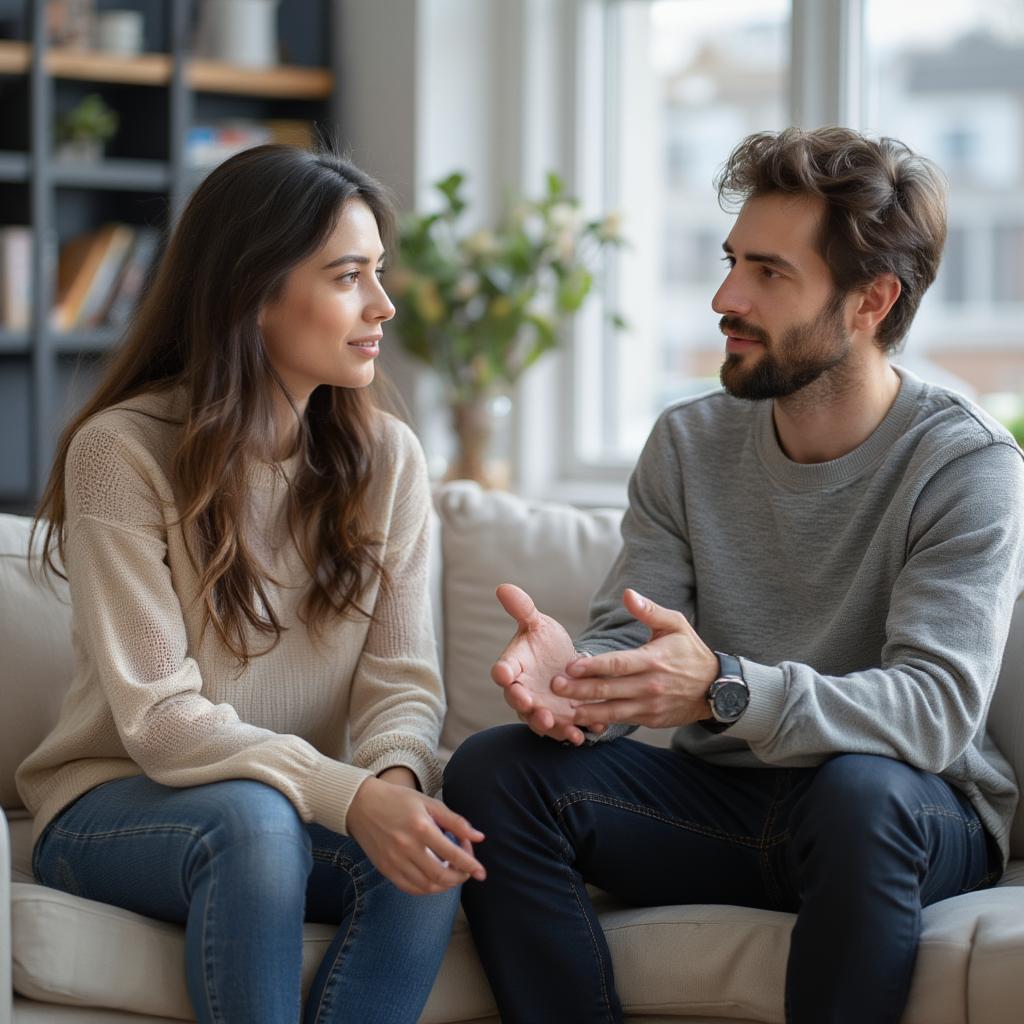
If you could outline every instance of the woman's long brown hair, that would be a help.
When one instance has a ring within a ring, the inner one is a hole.
[[[236,525],[245,521],[247,465],[274,452],[274,390],[283,386],[268,359],[257,322],[261,306],[279,296],[288,272],[322,246],[334,228],[344,203],[356,197],[370,206],[388,252],[395,239],[393,207],[381,184],[333,153],[312,153],[286,146],[268,145],[244,151],[214,169],[188,201],[123,341],[112,353],[98,389],[64,430],[31,532],[44,528],[43,567],[61,577],[65,550],[65,466],[71,441],[83,423],[95,414],[137,396],[170,387],[183,387],[187,398],[179,446],[173,460],[171,485],[192,559],[200,576],[205,625],[212,625],[222,641],[245,665],[254,654],[246,640],[247,626],[270,639],[267,651],[279,642],[283,628],[265,590],[268,579]],[[371,456],[377,411],[369,391],[322,385],[312,393],[300,425],[301,466],[290,487],[287,524],[312,581],[299,613],[315,635],[336,616],[364,612],[357,603],[371,578],[388,585],[363,509],[372,474]]]

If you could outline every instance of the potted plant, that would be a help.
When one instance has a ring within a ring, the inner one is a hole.
[[[58,157],[63,159],[100,160],[106,142],[115,135],[119,125],[119,115],[103,99],[99,94],[93,93],[83,98],[78,104],[58,120]]]
[[[485,458],[492,425],[489,404],[494,397],[513,388],[523,372],[559,343],[569,318],[578,310],[593,287],[596,261],[603,247],[620,245],[619,220],[615,213],[592,221],[582,217],[577,199],[568,195],[558,175],[549,174],[542,198],[512,200],[496,228],[464,233],[459,222],[468,205],[463,197],[464,174],[455,172],[434,186],[445,201],[438,212],[408,215],[400,222],[400,262],[388,281],[400,307],[395,326],[403,348],[437,372],[444,382],[458,444],[457,455],[447,477],[470,478],[490,486]]]

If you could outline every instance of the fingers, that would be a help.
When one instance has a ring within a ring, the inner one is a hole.
[[[436,834],[428,838],[427,848],[443,862],[447,862],[448,866],[447,870],[462,874],[467,877],[471,876],[478,881],[484,881],[486,877],[486,871],[476,858],[452,841],[440,830],[436,830]]]
[[[567,666],[564,674],[569,677],[580,678],[596,676],[607,677],[622,677],[656,669],[655,659],[646,645],[632,650],[611,652],[573,661]]]
[[[524,719],[533,732],[540,736],[560,741],[567,741],[576,747],[585,744],[585,737],[582,731],[572,722],[557,722],[553,713],[548,708],[540,708]]]
[[[623,595],[623,604],[628,612],[655,632],[677,632],[689,630],[689,623],[679,611],[665,608],[644,597],[632,588],[627,588]]]
[[[468,820],[454,811],[441,801],[431,798],[426,798],[426,804],[428,812],[435,823],[442,828],[450,832],[459,839],[471,842],[482,842],[485,838],[484,834],[470,824]]]
[[[571,679],[564,675],[555,676],[551,685],[553,692],[574,702],[601,701],[662,695],[659,682],[646,674],[638,674],[621,677],[586,679]]]
[[[505,689],[504,694],[506,703],[519,714],[526,714],[534,710],[534,699],[530,690],[518,683],[514,683]]]
[[[536,624],[539,614],[533,600],[524,590],[512,584],[502,584],[497,588],[496,593],[499,601],[506,612],[516,620],[521,629],[527,629]]]
[[[491,677],[494,682],[502,686],[508,686],[520,677],[523,671],[523,667],[520,659],[506,650],[499,659],[491,668]]]
[[[638,700],[611,700],[585,704],[577,708],[573,719],[577,726],[585,726],[591,729],[598,724],[607,724],[627,722],[633,724],[653,725],[650,703]]]

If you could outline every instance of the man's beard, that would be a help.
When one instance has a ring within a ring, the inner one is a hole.
[[[728,353],[720,371],[720,379],[725,390],[735,397],[750,400],[761,400],[787,397],[815,382],[824,374],[842,364],[851,351],[850,339],[843,324],[842,313],[845,296],[836,292],[812,321],[788,328],[778,342],[773,341],[765,332],[735,317],[723,316],[719,324],[724,329],[729,328],[763,343],[763,353],[750,369],[743,369],[743,355]]]

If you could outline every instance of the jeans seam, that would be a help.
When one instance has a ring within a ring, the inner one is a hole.
[[[213,895],[213,890],[216,884],[216,874],[211,870],[210,877],[210,891],[207,896],[202,925],[202,938],[204,953],[203,959],[206,982],[206,991],[207,1005],[213,1021],[218,1022],[223,1020],[220,1010],[214,982],[215,972],[213,964],[213,945],[208,938],[208,928],[210,924],[214,902]],[[201,837],[199,841],[206,845]]]
[[[785,786],[791,775],[790,771],[785,771],[776,779],[776,789],[774,797],[767,814],[764,827],[762,831],[762,844],[760,854],[762,872],[770,892],[775,902],[776,909],[781,909],[785,903],[781,887],[770,862],[769,852],[774,846],[786,841],[789,835],[788,830],[784,830],[769,844],[769,839],[778,809],[783,801]]]
[[[574,870],[570,864],[566,864],[566,868],[569,873],[569,887],[581,915],[587,927],[590,938],[592,951],[599,975],[601,990],[601,994],[608,1020],[614,1023],[614,1016],[612,1010],[605,977],[606,970],[591,922],[586,912],[574,874]]]
[[[593,802],[640,814],[665,823],[699,833],[708,837],[727,841],[761,850],[766,850],[779,844],[785,837],[776,837],[769,841],[752,837],[739,836],[716,829],[712,829],[694,822],[662,814],[642,805],[633,804],[605,794],[582,791],[573,791],[562,796],[553,806],[554,816],[560,821],[563,811],[574,804],[589,800]]]
[[[320,1024],[321,1014],[326,1008],[329,1012],[333,996],[333,991],[336,986],[339,966],[350,946],[353,938],[357,923],[362,913],[364,898],[361,882],[361,878],[358,874],[348,871],[355,891],[355,897],[347,931],[335,955],[322,990],[320,996],[313,1019],[313,1024]]]

